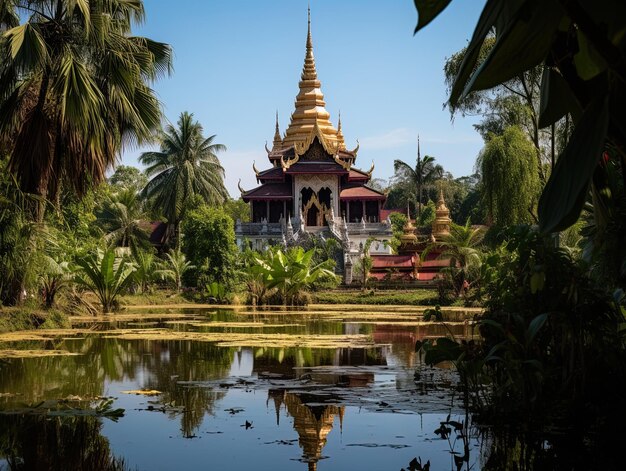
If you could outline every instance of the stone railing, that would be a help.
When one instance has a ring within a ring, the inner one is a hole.
[[[280,236],[283,232],[283,225],[280,223],[256,223],[246,222],[248,223],[237,222],[235,226],[235,233],[239,236]]]

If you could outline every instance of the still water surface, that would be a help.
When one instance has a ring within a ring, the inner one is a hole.
[[[408,310],[371,313],[338,308],[327,311],[286,311],[264,312],[206,309],[201,310],[152,308],[129,311],[112,322],[75,319],[75,329],[1,341],[0,350],[52,350],[73,355],[0,359],[0,469],[119,469],[160,470],[189,469],[252,470],[399,470],[415,457],[430,461],[433,469],[455,469],[452,452],[463,452],[463,443],[438,437],[434,432],[449,414],[458,421],[466,420],[454,397],[455,373],[446,369],[422,369],[414,350],[415,340],[452,334],[460,337],[472,335],[468,323],[431,324],[417,322],[417,313]],[[115,398],[110,407],[125,409],[120,418],[67,416],[67,409],[93,409],[102,397]],[[470,440],[470,466],[479,467],[480,451],[476,440]],[[136,394],[136,390],[152,390],[154,395]]]

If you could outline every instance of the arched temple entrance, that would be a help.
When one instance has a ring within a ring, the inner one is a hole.
[[[332,191],[326,187],[321,189],[317,192],[315,192],[309,187],[301,189],[302,213],[302,217],[307,227],[308,226],[323,226],[327,225],[326,215],[330,216],[331,198]]]

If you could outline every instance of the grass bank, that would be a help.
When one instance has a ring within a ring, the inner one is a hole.
[[[0,332],[10,332],[23,330],[69,328],[71,325],[67,315],[61,311],[56,309],[47,310],[24,307],[5,307],[0,310]]]
[[[364,290],[356,289],[354,290],[330,290],[322,292],[312,293],[314,299],[314,303],[321,304],[352,304],[385,305],[406,305],[429,306],[437,304],[439,300],[437,291],[428,289],[398,290]]]

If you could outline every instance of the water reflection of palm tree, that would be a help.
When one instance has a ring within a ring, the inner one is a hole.
[[[0,456],[4,457],[8,464],[8,469],[89,471],[93,470],[110,471],[123,471],[127,469],[122,459],[114,457],[111,453],[108,440],[100,434],[102,424],[101,420],[93,417],[61,417],[51,418],[39,416],[10,415],[3,417],[3,425],[0,429]]]
[[[299,444],[303,451],[302,460],[308,463],[308,471],[316,471],[318,462],[322,457],[322,451],[327,442],[327,436],[333,428],[335,417],[339,416],[340,426],[342,430],[345,406],[339,406],[334,404],[313,406],[306,403],[306,395],[291,393],[284,390],[270,390],[267,398],[273,400],[275,406],[278,422],[282,405],[284,404],[288,413],[294,418],[294,427],[299,437]],[[314,397],[308,398],[314,400]]]
[[[175,406],[170,413],[171,418],[179,413],[177,407],[182,407],[181,426],[184,437],[191,437],[201,424],[205,414],[214,415],[216,403],[225,396],[225,392],[204,387],[200,385],[178,384],[178,381],[186,381],[199,382],[220,379],[228,376],[234,355],[235,349],[218,347],[214,343],[202,342],[178,341],[159,342],[153,341],[149,343],[154,350],[154,354],[143,356],[144,368],[149,374],[147,381],[142,387],[163,391],[160,400],[164,405]]]

